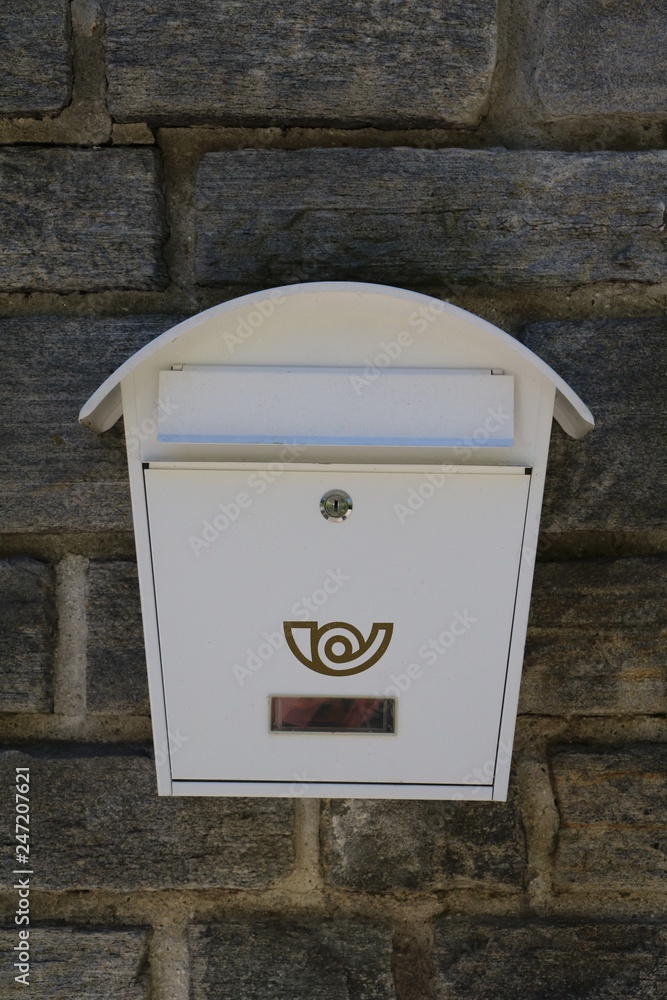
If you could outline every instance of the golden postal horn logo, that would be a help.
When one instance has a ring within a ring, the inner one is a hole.
[[[354,626],[345,622],[333,622],[319,626],[317,622],[285,621],[283,627],[288,646],[296,658],[308,668],[318,673],[330,676],[347,676],[365,671],[375,664],[385,653],[390,643],[394,627],[392,623],[374,623],[367,638]]]

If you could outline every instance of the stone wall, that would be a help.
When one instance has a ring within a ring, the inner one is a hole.
[[[664,0],[484,0],[255,3],[218,0],[5,0],[0,15],[0,343],[3,377],[0,530],[0,791],[2,996],[29,995],[9,969],[17,934],[12,870],[14,767],[29,765],[32,774],[31,997],[166,1000],[222,998],[537,1000],[659,997],[665,984],[667,801],[665,385],[667,332],[667,83]],[[77,425],[78,408],[118,363],[180,318],[244,292],[288,282],[336,278],[394,283],[445,298],[506,328],[551,363],[591,406],[599,426],[583,443],[555,431],[508,804],[305,800],[159,799],[156,795],[122,426],[98,438]]]

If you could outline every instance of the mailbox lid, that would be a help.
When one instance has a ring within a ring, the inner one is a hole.
[[[516,374],[531,371],[535,377],[548,379],[556,391],[554,416],[566,432],[577,439],[586,435],[594,426],[593,416],[580,398],[549,366],[514,338],[483,320],[451,304],[403,289],[361,282],[313,282],[256,292],[218,305],[173,327],[136,353],[105,381],[82,408],[79,420],[99,433],[111,427],[123,413],[120,386],[131,375],[150,376],[166,367],[188,361],[204,364],[227,363],[238,345],[239,337],[221,351],[212,346],[226,340],[226,332],[234,321],[245,327],[238,360],[275,364],[296,363],[305,355],[326,365],[354,358],[359,365],[387,365],[409,347],[425,366],[441,365],[448,358],[450,363],[503,365]],[[246,336],[250,328],[264,325],[262,317],[268,322],[263,331],[271,334],[265,343],[262,338]],[[413,331],[419,331],[419,344],[413,342]]]
[[[511,447],[514,442],[514,377],[490,369],[384,368],[381,379],[365,368],[343,367],[254,366],[186,366],[159,372],[159,398],[169,402],[157,435],[160,442],[244,444],[274,444],[437,447]]]
[[[369,470],[362,467],[274,468],[249,465],[244,468],[148,468],[145,473],[168,727],[180,737],[171,761],[173,779],[195,781],[282,781],[492,785],[530,476],[515,468]],[[300,663],[285,641],[284,622],[351,623],[366,637],[375,623],[392,623],[394,632],[384,655],[368,669],[350,676],[323,676]],[[270,697],[395,698],[396,734],[270,732]],[[327,523],[318,509],[324,492],[346,488],[354,503],[352,515],[343,523]]]

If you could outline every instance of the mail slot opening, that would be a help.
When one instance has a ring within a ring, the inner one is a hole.
[[[393,734],[395,730],[395,699],[389,698],[273,696],[271,700],[271,732],[356,733],[380,733]]]

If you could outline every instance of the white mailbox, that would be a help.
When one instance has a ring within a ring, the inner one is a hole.
[[[167,331],[128,360],[84,405],[79,419],[98,433],[125,419],[159,789],[161,794],[505,799],[552,417],[574,438],[593,428],[592,415],[573,391],[542,361],[506,333],[463,310],[419,294],[378,285],[332,282],[295,285],[254,294],[219,305]]]

